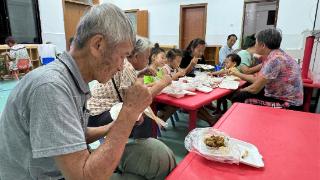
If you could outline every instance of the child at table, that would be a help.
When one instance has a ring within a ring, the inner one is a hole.
[[[165,74],[170,75],[172,78],[172,80],[176,80],[181,77],[185,76],[186,73],[184,69],[180,69],[180,66],[179,68],[182,58],[183,54],[181,50],[177,49],[172,49],[168,51],[166,56],[167,60],[167,64],[164,65],[162,69],[164,73]]]
[[[241,60],[240,56],[234,53],[231,54],[227,55],[226,59],[224,61],[225,66],[224,69],[215,72],[209,73],[209,75],[214,76],[219,76],[228,74],[229,71],[237,71],[239,72],[238,68],[236,67],[240,65],[241,61]]]
[[[239,72],[238,68],[236,67],[239,66],[241,63],[241,57],[238,55],[234,53],[227,55],[225,60],[224,61],[225,66],[222,70],[210,73],[208,74],[211,76],[221,76],[229,74],[230,71],[235,71]],[[222,112],[220,107],[222,103],[223,105],[224,112],[227,108],[227,102],[226,98],[221,98],[217,100],[217,106],[215,112],[218,117],[220,116]]]
[[[167,64],[162,67],[164,74],[172,76],[172,80],[176,80],[180,77],[185,76],[186,73],[184,69],[180,69],[180,65],[183,54],[181,50],[177,49],[172,49],[168,51],[166,56],[167,60]],[[159,108],[158,117],[159,117],[165,121],[175,112],[179,109],[178,108],[173,106],[160,104]],[[197,114],[198,118],[199,118],[207,122],[211,127],[217,120],[218,119],[214,119],[210,114],[204,107],[200,107],[198,110]]]
[[[162,78],[164,74],[162,69],[161,68],[165,65],[166,61],[166,57],[165,51],[161,48],[160,47],[158,43],[155,43],[154,47],[151,50],[150,56],[149,59],[149,65],[148,69],[152,72],[153,72],[152,74],[144,75],[144,82],[145,84],[149,84],[154,83],[156,79],[160,79]]]

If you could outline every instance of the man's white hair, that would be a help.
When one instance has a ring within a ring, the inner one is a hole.
[[[88,10],[86,14],[82,17],[77,27],[74,43],[77,48],[83,48],[87,41],[93,36],[99,34],[103,35],[107,42],[109,46],[113,47],[117,44],[121,42],[130,40],[133,46],[135,43],[135,33],[133,29],[130,21],[123,11],[118,7],[112,4],[108,3],[103,4],[94,6]]]

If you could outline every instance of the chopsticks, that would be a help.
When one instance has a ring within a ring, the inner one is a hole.
[[[144,114],[155,121],[156,122],[158,126],[163,127],[167,127],[168,125],[169,124],[165,122],[161,119],[155,115],[151,107],[149,105],[146,110],[145,112],[144,110]],[[127,73],[128,76],[132,84],[136,81],[136,77],[134,77],[134,75],[130,73]]]

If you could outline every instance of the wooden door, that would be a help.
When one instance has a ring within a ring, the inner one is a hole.
[[[207,8],[207,4],[196,4],[192,5],[181,5],[180,8],[180,39],[179,44],[181,49],[185,49],[191,40],[195,39],[196,38],[200,38],[205,39],[206,29],[206,20]]]
[[[91,5],[84,3],[73,1],[65,0],[64,3],[64,23],[65,27],[66,45],[66,49],[69,50],[70,44],[69,39],[75,35],[77,26],[80,20],[80,19],[87,9],[91,7]]]
[[[127,15],[131,22],[134,29],[137,34],[138,35],[149,38],[147,37],[149,36],[148,29],[148,11],[146,10],[133,9],[129,10],[125,10],[126,15]]]
[[[136,15],[137,15],[137,34],[144,37],[148,37],[149,36],[148,31],[148,11],[146,10],[140,10],[142,11],[138,11]]]

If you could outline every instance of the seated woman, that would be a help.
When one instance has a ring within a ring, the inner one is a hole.
[[[282,104],[287,104],[289,109],[300,110],[303,103],[303,85],[301,76],[300,67],[294,59],[282,50],[280,48],[282,37],[281,33],[275,29],[267,29],[259,32],[256,36],[256,52],[266,57],[265,61],[262,63],[262,67],[256,78],[252,75],[247,75],[232,71],[230,73],[252,83],[251,85],[242,89],[237,93],[235,93],[232,99],[233,102],[245,102],[245,100],[253,98],[264,101],[271,102],[278,102]]]
[[[14,38],[10,36],[6,38],[5,42],[10,48],[10,50],[11,51],[2,53],[2,55],[4,55],[8,56],[9,61],[8,63],[9,67],[9,71],[18,75],[19,71],[18,67],[17,65],[19,60],[28,60],[28,69],[32,67],[32,66],[29,55],[25,46],[21,44],[16,44],[16,42]]]
[[[169,75],[171,76],[172,80],[178,80],[179,77],[183,77],[184,76],[186,71],[183,69],[178,68],[180,63],[181,63],[182,57],[183,55],[181,50],[177,49],[172,49],[167,52],[166,58],[167,56],[167,63],[164,67],[163,65],[163,70],[164,74]],[[172,114],[178,110],[178,108],[171,106],[165,105],[167,106],[162,106],[160,111],[158,113],[159,117],[164,120],[166,121]],[[209,123],[211,127],[216,121],[209,113],[205,108],[200,108],[197,115],[199,118]]]
[[[240,71],[236,68],[240,65],[241,61],[241,57],[236,54],[232,53],[232,54],[227,55],[225,61],[224,59],[225,68],[219,71],[209,73],[208,75],[215,76],[219,76],[228,74],[230,70],[235,71]]]
[[[90,127],[95,127],[105,125],[113,122],[109,111],[112,106],[122,101],[125,95],[125,90],[134,83],[137,77],[136,71],[141,70],[147,66],[151,45],[150,41],[148,39],[138,36],[136,40],[135,46],[130,56],[125,60],[123,70],[118,72],[114,76],[111,80],[104,84],[99,83],[95,84],[91,91],[92,97],[88,100],[87,104],[87,108],[90,114],[88,125]],[[135,138],[147,138],[151,136],[151,120],[145,116],[143,123],[135,127],[132,132],[132,136]],[[170,78],[165,77],[152,87],[159,92],[171,82]]]
[[[158,43],[155,43],[154,47],[151,50],[151,51],[149,59],[149,66],[145,69],[149,71],[147,73],[145,70],[144,75],[144,82],[145,84],[149,84],[154,83],[156,79],[161,79],[163,75],[163,71],[160,69],[165,65],[166,61],[165,52],[162,48],[161,49]]]
[[[240,50],[240,51],[236,53],[241,57],[241,63],[238,67],[241,73],[248,74],[253,74],[259,71],[260,71],[262,64],[260,64],[257,62],[256,61],[256,57],[254,57],[255,49],[255,47],[256,39],[254,34],[250,36],[247,36],[244,40],[243,49],[245,50]]]
[[[199,38],[192,40],[187,47],[183,54],[183,57],[181,62],[180,67],[186,70],[186,74],[190,76],[194,76],[193,71],[194,66],[197,64],[206,64],[206,62],[203,55],[204,55],[204,51],[206,47],[206,42],[203,40]]]

